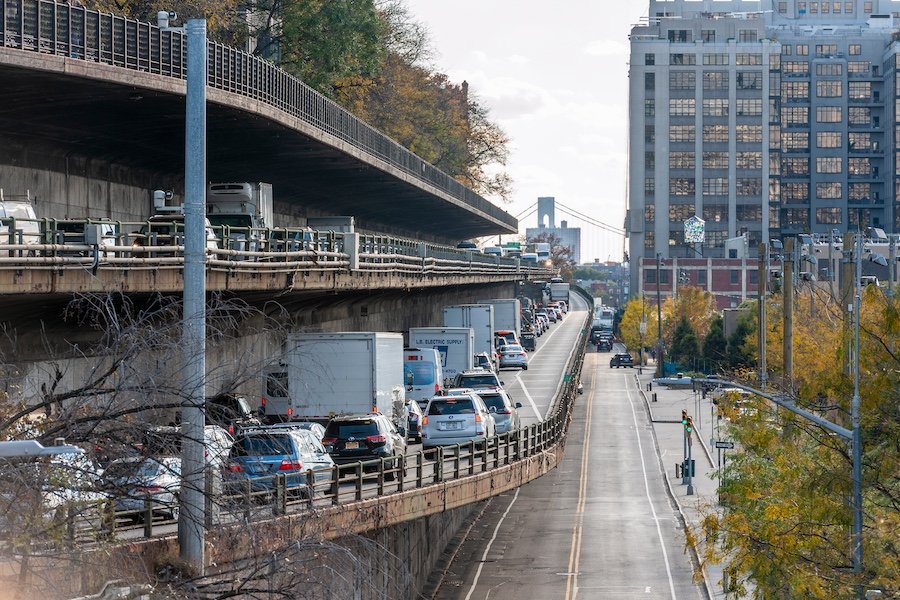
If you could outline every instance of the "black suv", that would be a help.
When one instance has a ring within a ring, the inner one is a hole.
[[[613,356],[610,361],[610,368],[629,367],[633,367],[633,360],[631,355],[626,353],[620,353]]]
[[[406,441],[387,416],[374,413],[370,414],[339,416],[334,418],[328,423],[322,442],[326,450],[338,465],[382,459],[391,459],[385,463],[386,479],[393,479],[396,472],[404,473],[405,465]]]

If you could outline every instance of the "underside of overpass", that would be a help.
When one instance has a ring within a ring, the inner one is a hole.
[[[48,56],[0,48],[0,78],[4,83],[4,93],[0,99],[0,166],[44,170],[140,187],[183,189],[185,122],[184,81],[55,56]],[[311,126],[298,127],[295,119],[261,102],[251,102],[247,97],[210,88],[207,105],[207,180],[212,181],[265,181],[273,184],[277,213],[301,216],[324,214],[356,216],[360,229],[398,234],[419,239],[446,242],[497,233],[514,233],[517,229],[516,219],[489,203],[476,207],[453,198],[405,172]],[[32,190],[41,184],[37,175]],[[60,218],[66,215],[39,215]]]

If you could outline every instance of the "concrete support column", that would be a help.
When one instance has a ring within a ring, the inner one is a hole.
[[[351,270],[359,270],[359,233],[354,233],[346,232],[341,234],[343,237],[344,252],[348,255],[349,264],[348,268]]]

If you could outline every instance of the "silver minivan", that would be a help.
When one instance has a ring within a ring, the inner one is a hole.
[[[435,396],[429,402],[426,409],[422,431],[422,443],[424,448],[447,445],[466,444],[473,441],[482,442],[496,435],[496,426],[493,416],[479,395],[473,392],[442,396]]]

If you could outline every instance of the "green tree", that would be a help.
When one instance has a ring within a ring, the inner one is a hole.
[[[526,240],[528,244],[542,243],[546,243],[550,245],[550,258],[553,268],[558,270],[562,278],[571,282],[574,268],[574,260],[571,258],[572,250],[569,246],[562,244],[561,238],[548,230]]]
[[[712,372],[718,372],[726,362],[728,354],[727,349],[727,341],[724,335],[724,323],[721,316],[717,316],[710,325],[710,329],[703,341],[701,355],[706,363],[708,369]]]
[[[679,320],[674,333],[672,346],[669,351],[669,356],[672,361],[676,362],[685,367],[692,367],[694,361],[699,353],[699,346],[696,334],[686,316],[682,316]]]
[[[727,365],[729,369],[736,370],[752,368],[755,362],[755,357],[752,352],[752,337],[756,329],[753,323],[753,318],[745,316],[739,319],[736,329],[728,339],[728,352]]]

